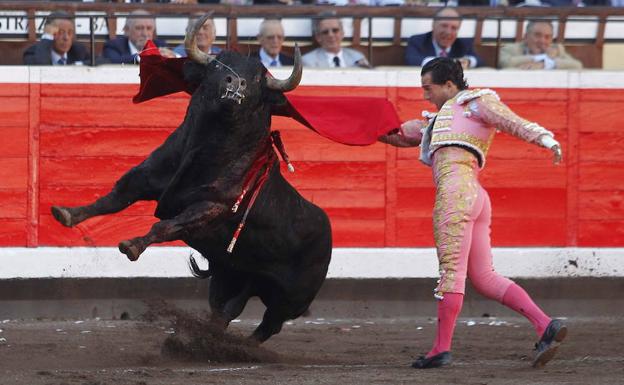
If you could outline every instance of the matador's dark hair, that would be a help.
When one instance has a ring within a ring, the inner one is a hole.
[[[464,76],[463,69],[461,63],[455,59],[443,57],[438,57],[426,63],[421,70],[421,76],[423,76],[427,73],[431,73],[432,82],[435,84],[444,84],[449,80],[457,86],[459,90],[464,90],[468,88],[468,84]]]

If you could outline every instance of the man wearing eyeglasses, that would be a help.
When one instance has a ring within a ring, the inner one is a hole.
[[[313,21],[313,31],[315,39],[320,47],[306,54],[302,58],[302,62],[304,66],[323,68],[356,67],[370,68],[370,65],[362,53],[356,50],[342,47],[342,41],[344,37],[344,33],[341,20],[333,14],[324,13]]]
[[[293,58],[282,53],[281,52],[285,36],[283,27],[279,19],[265,19],[260,25],[258,37],[258,41],[261,47],[257,55],[266,68],[286,66],[290,66],[294,64]]]

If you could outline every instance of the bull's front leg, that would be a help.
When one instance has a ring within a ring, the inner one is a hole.
[[[91,217],[119,212],[134,203],[140,200],[156,200],[162,189],[160,186],[148,183],[151,170],[148,163],[144,163],[132,169],[123,176],[115,185],[111,192],[88,205],[74,207],[52,206],[51,211],[54,218],[63,225],[67,227],[72,227]]]
[[[177,142],[180,135],[180,130],[175,130],[162,145],[149,155],[149,157],[123,175],[115,184],[111,192],[91,204],[77,207],[52,206],[51,210],[54,218],[64,226],[72,227],[92,217],[119,212],[139,200],[157,200],[165,188],[170,182],[179,162],[180,155]]]
[[[180,240],[197,231],[205,231],[207,226],[227,213],[231,212],[229,207],[221,203],[207,202],[203,202],[189,207],[172,219],[162,220],[154,224],[148,233],[144,236],[131,239],[120,242],[118,246],[120,251],[127,256],[129,260],[136,261],[149,245],[155,243],[159,243]]]

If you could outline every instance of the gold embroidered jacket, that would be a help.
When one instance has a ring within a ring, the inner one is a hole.
[[[430,123],[424,130],[421,145],[421,160],[428,165],[432,164],[431,159],[436,150],[444,146],[454,145],[469,149],[477,156],[480,168],[484,167],[487,154],[497,128],[528,142],[540,145],[539,139],[542,135],[555,136],[551,132],[536,123],[521,118],[502,102],[494,91],[489,89],[462,90],[456,96],[445,103],[435,117],[430,118]]]

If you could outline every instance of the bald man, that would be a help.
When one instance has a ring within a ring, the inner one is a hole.
[[[282,46],[285,38],[284,29],[279,19],[265,19],[260,25],[259,32],[257,38],[261,47],[257,55],[266,68],[272,67],[289,66],[294,64],[293,58],[282,53],[281,54]]]
[[[484,62],[479,57],[474,50],[472,39],[457,37],[461,24],[461,19],[459,14],[455,8],[443,8],[434,15],[432,31],[424,34],[416,35],[412,36],[408,41],[406,52],[406,65],[423,66],[435,57],[447,57],[459,59],[464,69],[483,66]]]

